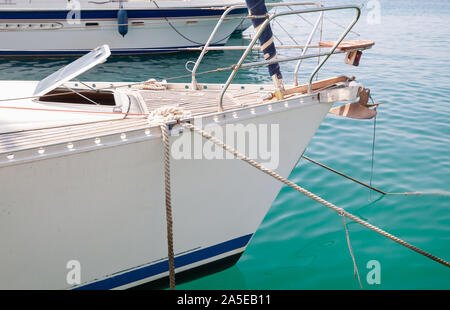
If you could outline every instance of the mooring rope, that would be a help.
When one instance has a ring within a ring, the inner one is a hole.
[[[360,181],[345,174],[334,169],[323,164],[312,159],[305,155],[302,155],[303,158],[319,166],[328,170],[344,177],[370,189],[380,193],[381,194],[385,195],[387,194],[386,192],[376,188],[372,186]]]
[[[305,155],[302,155],[303,158],[318,166],[319,166],[332,172],[342,176],[354,182],[366,187],[383,195],[418,195],[416,196],[425,195],[433,195],[450,196],[450,193],[445,191],[439,192],[387,192],[380,189],[372,186],[354,178],[342,172],[338,171],[315,160]]]
[[[178,30],[176,28],[172,23],[167,17],[163,16],[163,17],[169,26],[180,36],[184,39],[194,44],[199,45],[203,45],[206,43],[197,42],[191,39],[184,35]],[[238,27],[234,28],[232,32],[223,38],[212,43],[210,44],[215,44],[219,43],[223,41],[229,37],[234,33],[235,29],[240,28],[243,23],[245,19],[243,17],[240,22],[237,26]],[[154,0],[152,1],[159,10],[160,8],[156,1]]]
[[[165,106],[154,110],[149,115],[149,119],[151,123],[156,123],[160,126],[163,145],[165,189],[165,197],[166,219],[168,256],[169,274],[169,284],[170,290],[175,290],[176,281],[175,276],[174,249],[172,205],[171,196],[170,160],[169,132],[169,128],[167,122],[191,117],[191,114],[177,107],[169,106]]]
[[[169,136],[169,130],[167,124],[163,123],[160,127],[162,135],[164,155],[164,165],[165,187],[165,195],[166,217],[167,236],[168,254],[169,276],[169,281],[170,289],[173,290],[175,289],[175,272],[174,257],[173,234],[173,220],[172,216],[171,195],[170,172],[170,159]]]
[[[222,141],[212,136],[205,131],[189,123],[180,123],[180,125],[195,132],[231,153],[238,158],[281,182],[295,190],[301,193],[327,207],[338,213],[339,215],[344,216],[371,230],[400,244],[414,251],[447,267],[450,267],[450,263],[427,252],[418,248],[399,238],[365,221],[354,215],[314,194],[267,168],[250,158],[240,153],[233,148],[227,145]]]
[[[353,262],[354,270],[354,277],[357,277],[361,289],[363,289],[363,286],[360,277],[358,269],[354,255],[351,245],[350,240],[349,234],[347,226],[345,219],[345,216],[341,215],[343,222],[344,227],[346,235],[347,243],[351,257]]]
[[[201,129],[189,123],[181,122],[179,120],[190,118],[190,113],[183,110],[177,107],[167,106],[156,109],[151,113],[149,119],[151,123],[157,122],[160,126],[163,144],[164,160],[165,194],[166,216],[167,236],[169,275],[169,285],[171,290],[175,290],[175,277],[173,225],[171,194],[170,169],[170,159],[169,128],[167,122],[177,120],[181,126],[199,134],[206,139],[221,147],[232,154],[237,158],[242,160],[286,185],[336,212],[342,217],[347,239],[347,243],[354,267],[354,275],[357,276],[361,288],[363,289],[359,273],[353,251],[351,245],[347,225],[345,221],[345,217],[354,221],[363,226],[408,248],[445,266],[450,268],[450,263],[414,246],[403,240],[365,221],[303,188],[262,165],[254,160],[240,153],[232,147]]]
[[[370,178],[369,185],[372,186],[373,172],[374,164],[375,148],[376,130],[376,124],[377,116],[376,114],[374,118],[373,129],[372,145],[371,160],[371,165]],[[371,191],[369,191],[369,200],[371,200]]]

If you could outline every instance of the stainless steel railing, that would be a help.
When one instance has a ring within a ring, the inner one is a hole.
[[[311,74],[308,81],[308,92],[312,93],[312,82],[314,78],[319,71],[332,54],[344,53],[336,50],[339,45],[354,26],[360,18],[361,10],[359,6],[353,5],[348,5],[325,7],[318,3],[314,2],[291,2],[289,3],[269,3],[266,7],[299,6],[313,5],[317,8],[311,8],[275,13],[269,13],[263,16],[249,16],[246,18],[265,18],[265,20],[259,27],[251,41],[247,46],[238,62],[233,67],[232,71],[223,87],[219,98],[218,107],[218,111],[223,111],[223,101],[224,95],[238,71],[242,68],[247,68],[259,66],[265,66],[270,64],[298,60],[294,74],[294,82],[298,85],[298,72],[303,59],[325,56],[315,68]],[[254,46],[264,30],[271,21],[278,17],[311,13],[320,12],[319,18],[317,19],[311,32],[304,46],[300,56],[291,57],[261,61],[242,64],[248,55],[254,48]],[[313,37],[323,19],[323,13],[327,11],[345,10],[354,9],[356,13],[354,18],[351,22],[345,29],[333,46],[328,52],[312,54],[306,54],[307,49],[309,48]],[[192,78],[191,86],[195,91],[198,87],[195,75],[198,68],[206,52],[210,50],[223,50],[230,49],[230,47],[209,47],[217,31],[229,13],[234,10],[245,8],[245,5],[236,5],[230,7],[225,10],[216,25],[205,45],[201,48],[201,52],[192,70],[191,76]]]

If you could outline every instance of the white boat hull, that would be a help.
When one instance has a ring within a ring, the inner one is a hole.
[[[0,56],[37,56],[60,55],[79,55],[84,54],[96,47],[105,44],[109,45],[113,54],[142,54],[172,52],[188,47],[197,47],[205,44],[224,9],[216,8],[243,2],[226,0],[221,2],[196,0],[187,2],[173,1],[160,1],[157,8],[152,2],[123,2],[123,9],[127,11],[128,17],[128,31],[124,37],[119,33],[117,16],[119,8],[116,2],[97,4],[86,1],[81,1],[81,9],[78,17],[67,8],[65,2],[60,3],[40,1],[18,1],[11,4],[0,4]],[[241,19],[233,19],[224,21],[211,45],[224,45],[229,37],[240,24]],[[241,10],[240,15],[246,10]]]
[[[104,143],[94,146],[91,140],[76,142],[69,152],[65,144],[53,146],[56,155],[30,156],[16,156],[17,160],[3,161],[3,153],[0,162],[0,246],[1,252],[0,289],[103,289],[126,288],[163,278],[168,275],[162,144],[159,132],[141,132],[128,132],[126,140],[118,134],[103,139]],[[242,253],[282,187],[280,183],[238,159],[180,159],[171,161],[175,264],[177,273]],[[316,100],[264,114],[251,115],[247,118],[234,120],[242,124],[277,124],[279,128],[279,164],[276,172],[287,178],[333,103],[320,103]],[[67,274],[71,271],[65,267],[72,260],[79,261],[81,268],[81,281],[79,285],[67,284]],[[171,136],[172,143],[179,137]]]

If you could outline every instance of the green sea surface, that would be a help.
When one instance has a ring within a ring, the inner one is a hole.
[[[361,19],[348,38],[358,40],[374,40],[376,44],[373,48],[364,52],[359,67],[345,65],[342,55],[333,56],[319,73],[319,79],[343,74],[354,77],[366,87],[370,88],[375,101],[380,103],[376,123],[372,185],[388,192],[422,192],[435,194],[411,195],[381,195],[302,159],[293,171],[289,179],[363,219],[445,260],[450,260],[450,52],[450,0],[422,1],[417,0],[373,1],[321,1],[326,5],[349,4],[364,4]],[[360,289],[354,271],[341,216],[287,187],[283,187],[240,260],[231,268],[193,281],[178,285],[178,289],[332,289]],[[450,289],[450,269],[410,250],[354,222],[347,220],[351,245],[364,289]],[[322,124],[304,154],[362,181],[369,183],[371,176],[374,120],[351,120],[329,115]],[[198,53],[166,54],[168,55],[112,57],[105,63],[84,74],[80,79],[88,81],[137,81],[189,74],[185,67],[186,61],[197,59]],[[0,79],[40,80],[74,59],[68,58],[2,58],[0,62]],[[305,42],[316,16],[311,14],[302,19],[296,16],[286,17],[273,25],[277,45],[293,43],[291,36],[301,45]],[[353,17],[353,12],[327,12],[322,31],[323,40],[334,40]],[[228,66],[238,59],[240,52],[209,52],[198,71]],[[235,83],[271,83],[266,68],[253,68],[239,73]],[[300,71],[301,81],[305,81],[318,60],[305,60]],[[295,62],[281,65],[286,83],[293,82]],[[224,82],[229,73],[223,72],[199,77],[199,81]],[[227,45],[248,44],[249,29],[242,35],[234,35]],[[279,57],[299,55],[299,50],[279,50]],[[379,263],[379,276],[375,282],[373,260]],[[248,60],[262,60],[262,54],[253,54]],[[176,81],[190,81],[187,77]]]

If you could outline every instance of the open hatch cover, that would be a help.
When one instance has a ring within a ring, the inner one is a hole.
[[[62,85],[64,83],[80,75],[99,64],[105,62],[107,58],[111,55],[110,49],[108,45],[103,45],[96,48],[87,54],[76,60],[45,78],[39,82],[34,92],[33,96],[42,96]]]

